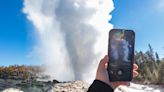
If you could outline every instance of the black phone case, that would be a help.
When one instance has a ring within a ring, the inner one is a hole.
[[[129,38],[124,36],[123,40],[129,44],[127,40],[132,41],[130,44],[132,45],[130,49],[130,47],[127,48],[129,49],[128,52],[129,50],[128,55],[128,59],[125,59],[129,61],[128,62],[126,61],[125,63],[124,59],[118,59],[118,61],[113,59],[111,58],[113,58],[112,55],[114,56],[111,49],[112,45],[111,42],[112,38],[111,40],[112,37],[109,37],[108,46],[108,53],[109,59],[108,68],[107,68],[109,76],[109,80],[112,82],[119,81],[131,81],[133,77],[133,69],[134,50],[135,38],[135,34],[133,30],[116,29],[112,29],[109,33],[109,36],[113,36],[112,32],[121,32],[122,35],[122,32],[130,32],[133,34],[128,36],[130,37],[128,40],[127,38]],[[122,51],[123,53],[123,50],[118,49],[114,49],[117,50],[118,57],[120,58],[119,55],[122,56],[120,55],[124,55],[124,57],[126,56],[119,51]],[[117,47],[121,48],[121,46],[123,47],[125,46],[119,45],[117,46],[116,44]],[[119,39],[122,39],[121,36]],[[132,40],[131,36],[132,37],[134,38]],[[114,48],[115,48],[114,44],[113,47]],[[120,40],[121,43],[122,40]],[[127,36],[129,35],[125,35]],[[115,42],[114,40],[113,42]],[[129,60],[130,58],[130,62]],[[125,39],[126,38],[126,41]],[[114,50],[113,51],[114,53]]]

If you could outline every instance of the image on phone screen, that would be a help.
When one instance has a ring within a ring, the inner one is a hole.
[[[129,30],[111,30],[109,34],[109,48],[108,46],[109,50],[108,53],[109,57],[109,61],[110,61],[108,66],[109,68],[110,79],[112,80],[112,79],[123,81],[130,80],[132,76],[132,71],[131,71],[133,67],[133,63],[134,49],[134,32]]]

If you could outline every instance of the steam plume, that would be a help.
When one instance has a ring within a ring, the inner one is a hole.
[[[33,25],[36,31],[38,40],[37,50],[38,54],[33,54],[38,57],[45,63],[46,67],[46,74],[51,75],[51,77],[61,81],[80,80],[87,80],[85,81],[93,80],[97,67],[99,61],[106,53],[107,55],[108,33],[113,26],[107,22],[112,18],[109,14],[113,9],[113,4],[112,0],[24,0],[24,4],[23,13],[27,14],[27,18]]]

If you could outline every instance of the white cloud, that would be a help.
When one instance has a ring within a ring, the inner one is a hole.
[[[164,12],[164,0],[156,0],[157,4],[156,3],[156,8],[158,12]]]

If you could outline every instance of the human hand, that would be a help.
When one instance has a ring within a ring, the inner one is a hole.
[[[119,86],[122,85],[129,85],[129,82],[111,82],[109,81],[109,77],[107,69],[108,61],[109,60],[107,54],[100,62],[98,67],[96,75],[96,79],[101,81],[109,85],[114,89]],[[138,75],[137,68],[138,70],[138,66],[135,64],[133,64],[133,77],[136,77]]]

